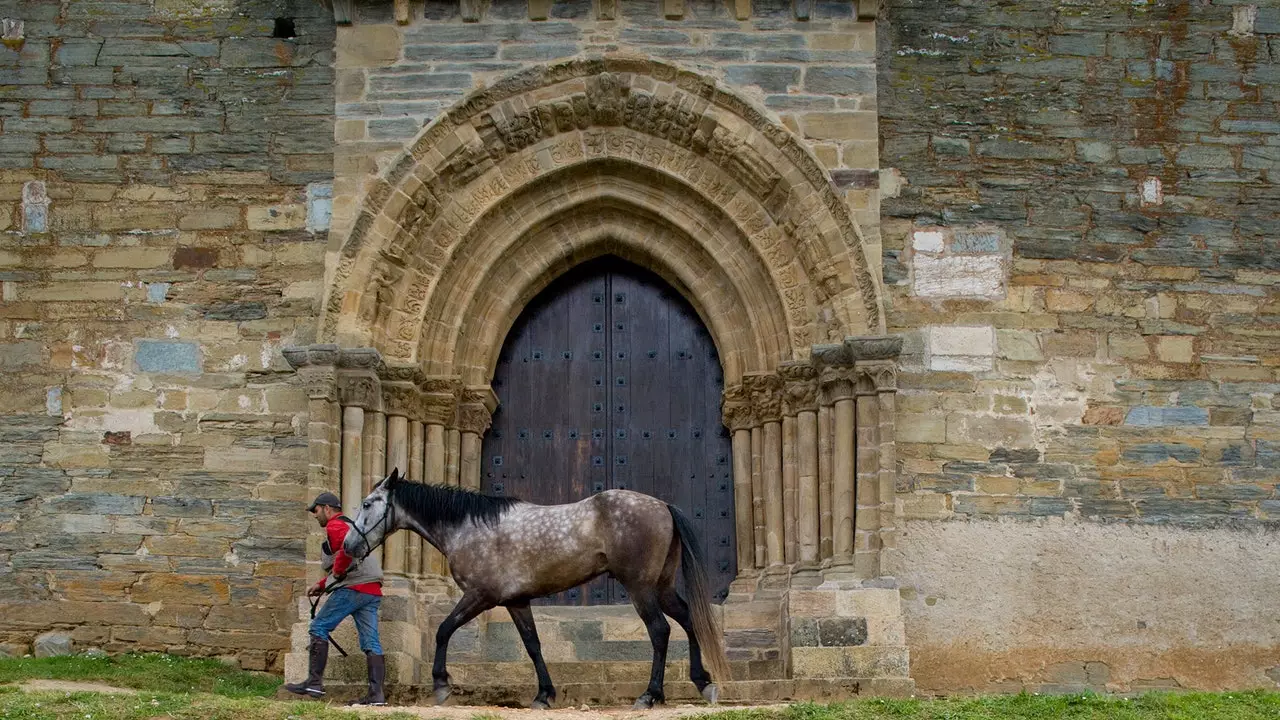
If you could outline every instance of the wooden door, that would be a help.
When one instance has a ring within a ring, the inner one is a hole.
[[[716,599],[722,601],[736,572],[730,436],[720,419],[721,367],[713,342],[693,308],[659,277],[617,258],[608,258],[581,265],[556,281],[531,302],[508,335],[492,383],[501,403],[483,443],[483,491],[544,504],[569,503],[613,487],[648,493],[677,506],[689,516],[697,529]],[[537,601],[544,604],[589,605],[629,603],[625,590],[610,578],[600,578],[585,586]]]

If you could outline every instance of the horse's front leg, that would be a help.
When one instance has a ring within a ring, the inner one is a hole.
[[[456,630],[486,610],[491,608],[495,605],[476,592],[470,591],[464,594],[455,607],[437,629],[436,638],[436,647],[432,673],[435,705],[441,705],[447,701],[451,694],[452,690],[446,666],[447,647],[451,637]]]
[[[534,664],[538,682],[538,692],[531,709],[548,709],[555,700],[556,693],[542,654],[533,614],[528,602],[514,604],[508,604],[507,608],[525,646],[526,650]]]

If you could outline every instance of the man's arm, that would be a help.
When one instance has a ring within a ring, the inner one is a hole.
[[[334,552],[334,561],[332,571],[335,581],[341,578],[351,566],[352,559],[343,548],[343,543],[349,527],[345,521],[330,522],[326,527],[330,547]]]

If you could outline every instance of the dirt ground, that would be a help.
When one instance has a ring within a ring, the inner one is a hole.
[[[392,706],[381,708],[359,708],[361,714],[375,716],[398,712],[409,713],[433,720],[475,720],[479,715],[489,720],[496,718],[507,720],[670,720],[704,714],[713,709],[703,705],[669,705],[646,711],[637,711],[626,708],[601,708],[585,707],[544,710],[518,709],[494,706]],[[98,683],[36,679],[22,682],[19,687],[28,691],[98,692],[112,694],[138,694],[137,690],[112,686]],[[732,705],[716,705],[715,710],[734,709]],[[781,706],[752,706],[753,709],[767,709]]]

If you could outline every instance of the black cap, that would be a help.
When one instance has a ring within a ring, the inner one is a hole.
[[[317,496],[311,505],[307,508],[308,512],[314,511],[317,506],[324,505],[341,509],[340,499],[334,494],[330,492],[323,492]]]

